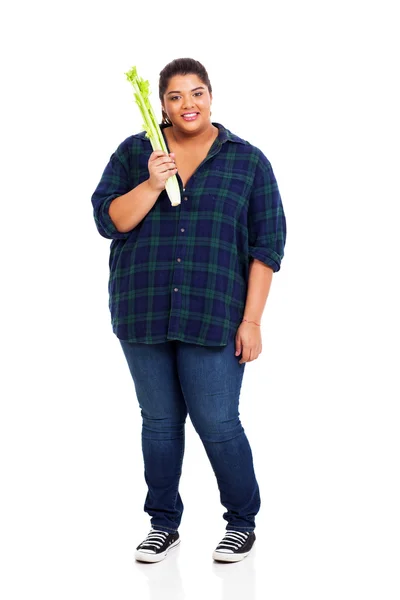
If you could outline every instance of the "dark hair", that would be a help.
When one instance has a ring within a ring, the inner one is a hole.
[[[212,92],[212,87],[206,69],[200,62],[190,58],[180,58],[172,61],[165,66],[160,73],[159,82],[159,97],[161,102],[163,102],[163,97],[168,86],[169,81],[173,76],[178,75],[194,74],[198,76],[201,81],[207,86],[211,95]],[[168,123],[167,116],[163,110],[162,113],[162,123]]]

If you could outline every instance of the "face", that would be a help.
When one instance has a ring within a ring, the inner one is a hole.
[[[194,131],[201,129],[210,124],[210,109],[212,100],[212,96],[209,92],[207,85],[195,74],[188,74],[186,75],[176,75],[170,79],[165,93],[163,97],[163,108],[173,125],[184,131]]]

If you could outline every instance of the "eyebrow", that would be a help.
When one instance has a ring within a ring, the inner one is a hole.
[[[200,89],[205,89],[204,87],[200,86],[198,87],[197,87],[191,90],[191,92],[193,92]],[[176,93],[182,93],[179,91],[169,91],[171,92],[167,92],[167,94]]]

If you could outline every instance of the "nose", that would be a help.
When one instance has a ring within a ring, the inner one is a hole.
[[[190,108],[194,106],[194,102],[192,97],[190,96],[189,96],[184,99],[184,107],[185,109]]]

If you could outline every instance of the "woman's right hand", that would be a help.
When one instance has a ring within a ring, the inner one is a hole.
[[[175,165],[174,157],[174,153],[168,154],[162,151],[153,151],[148,161],[149,177],[149,185],[156,191],[162,191],[165,187],[167,179],[177,173],[177,169]]]

